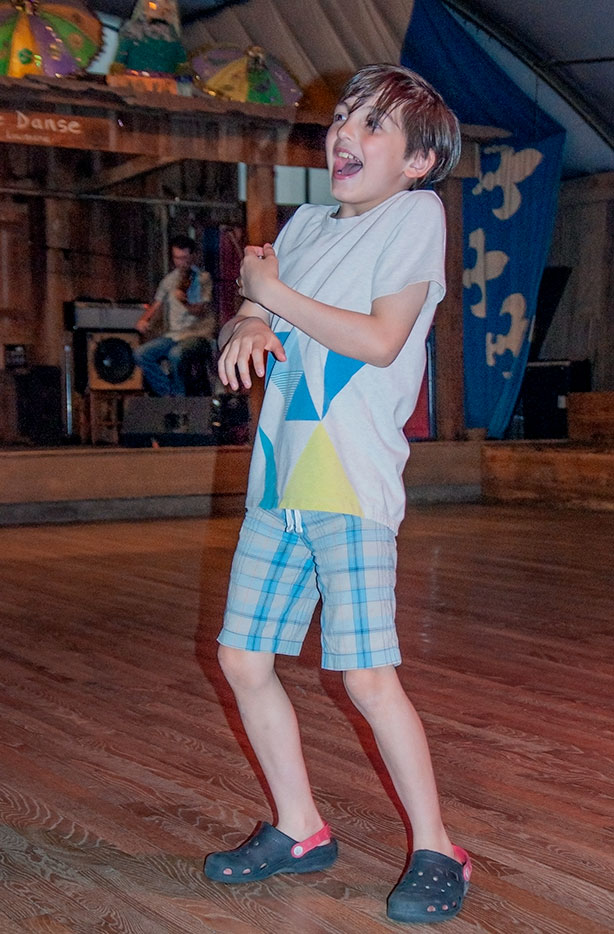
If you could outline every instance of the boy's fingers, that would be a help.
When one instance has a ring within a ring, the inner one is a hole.
[[[258,376],[263,377],[265,370],[264,359],[264,355],[263,351],[259,348],[254,348],[252,355],[252,360],[255,371]]]
[[[239,351],[236,362],[236,368],[235,372],[238,372],[240,380],[247,389],[251,387],[250,367],[251,349]],[[238,384],[237,386],[233,388],[238,388]]]
[[[286,357],[285,351],[283,345],[279,339],[273,334],[271,341],[266,345],[265,349],[273,353],[276,358],[281,361],[285,361]]]

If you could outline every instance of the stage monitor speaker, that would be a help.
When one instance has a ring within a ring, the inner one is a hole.
[[[522,407],[524,434],[525,439],[558,439],[568,437],[567,417],[567,397],[570,392],[591,391],[591,370],[590,361],[549,360],[528,363],[526,369],[520,396]]]
[[[138,391],[142,389],[143,384],[141,371],[134,360],[134,351],[139,345],[139,335],[135,332],[87,332],[88,383],[90,390]]]
[[[149,447],[155,444],[164,446],[208,445],[216,442],[212,424],[211,398],[207,397],[159,397],[135,396],[125,398],[123,422],[119,442],[128,447]]]
[[[15,374],[15,383],[17,395],[17,418],[19,435],[40,446],[51,446],[61,444],[63,436],[62,409],[62,394],[61,371],[58,366],[32,366],[27,372]]]

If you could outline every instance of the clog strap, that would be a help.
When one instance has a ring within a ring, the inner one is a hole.
[[[468,853],[463,848],[453,845],[454,854],[454,858],[462,865],[464,881],[468,883],[472,873],[472,863]]]
[[[317,832],[305,840],[295,843],[291,848],[291,855],[295,858],[300,858],[310,851],[314,849],[319,845],[330,841],[331,837],[331,828],[326,822],[323,827]]]

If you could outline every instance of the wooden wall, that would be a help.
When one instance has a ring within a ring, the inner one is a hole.
[[[191,225],[197,233],[206,225],[243,222],[243,206],[237,202],[236,166],[219,163],[200,163],[190,160],[112,186],[110,200],[79,200],[74,197],[40,196],[0,197],[0,347],[7,343],[27,343],[32,363],[61,365],[65,340],[63,303],[80,298],[150,301],[157,284],[168,267],[168,240],[176,233],[186,233]],[[104,194],[104,179],[113,178],[115,156],[49,148],[35,164],[19,158],[21,186],[70,193]],[[10,149],[21,158],[26,148],[3,146],[0,181],[16,183]],[[183,199],[195,204],[191,209],[181,205]],[[177,206],[161,203],[177,197]],[[112,199],[142,199],[142,202]]]
[[[572,272],[539,356],[545,359],[591,360],[593,389],[597,391],[614,390],[614,172],[568,181],[562,185],[549,264],[572,267]]]

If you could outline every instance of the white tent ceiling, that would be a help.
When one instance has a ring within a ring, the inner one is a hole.
[[[494,0],[443,0],[447,7],[463,18],[469,30],[513,78],[566,128],[570,137],[566,158],[567,175],[614,170],[614,9],[611,0]],[[398,61],[414,0],[243,0],[239,2],[220,0],[180,0],[186,44],[191,48],[210,43],[259,44],[277,56],[319,102],[333,97],[341,81],[356,68],[371,61]],[[128,17],[134,0],[97,0],[96,8]]]

